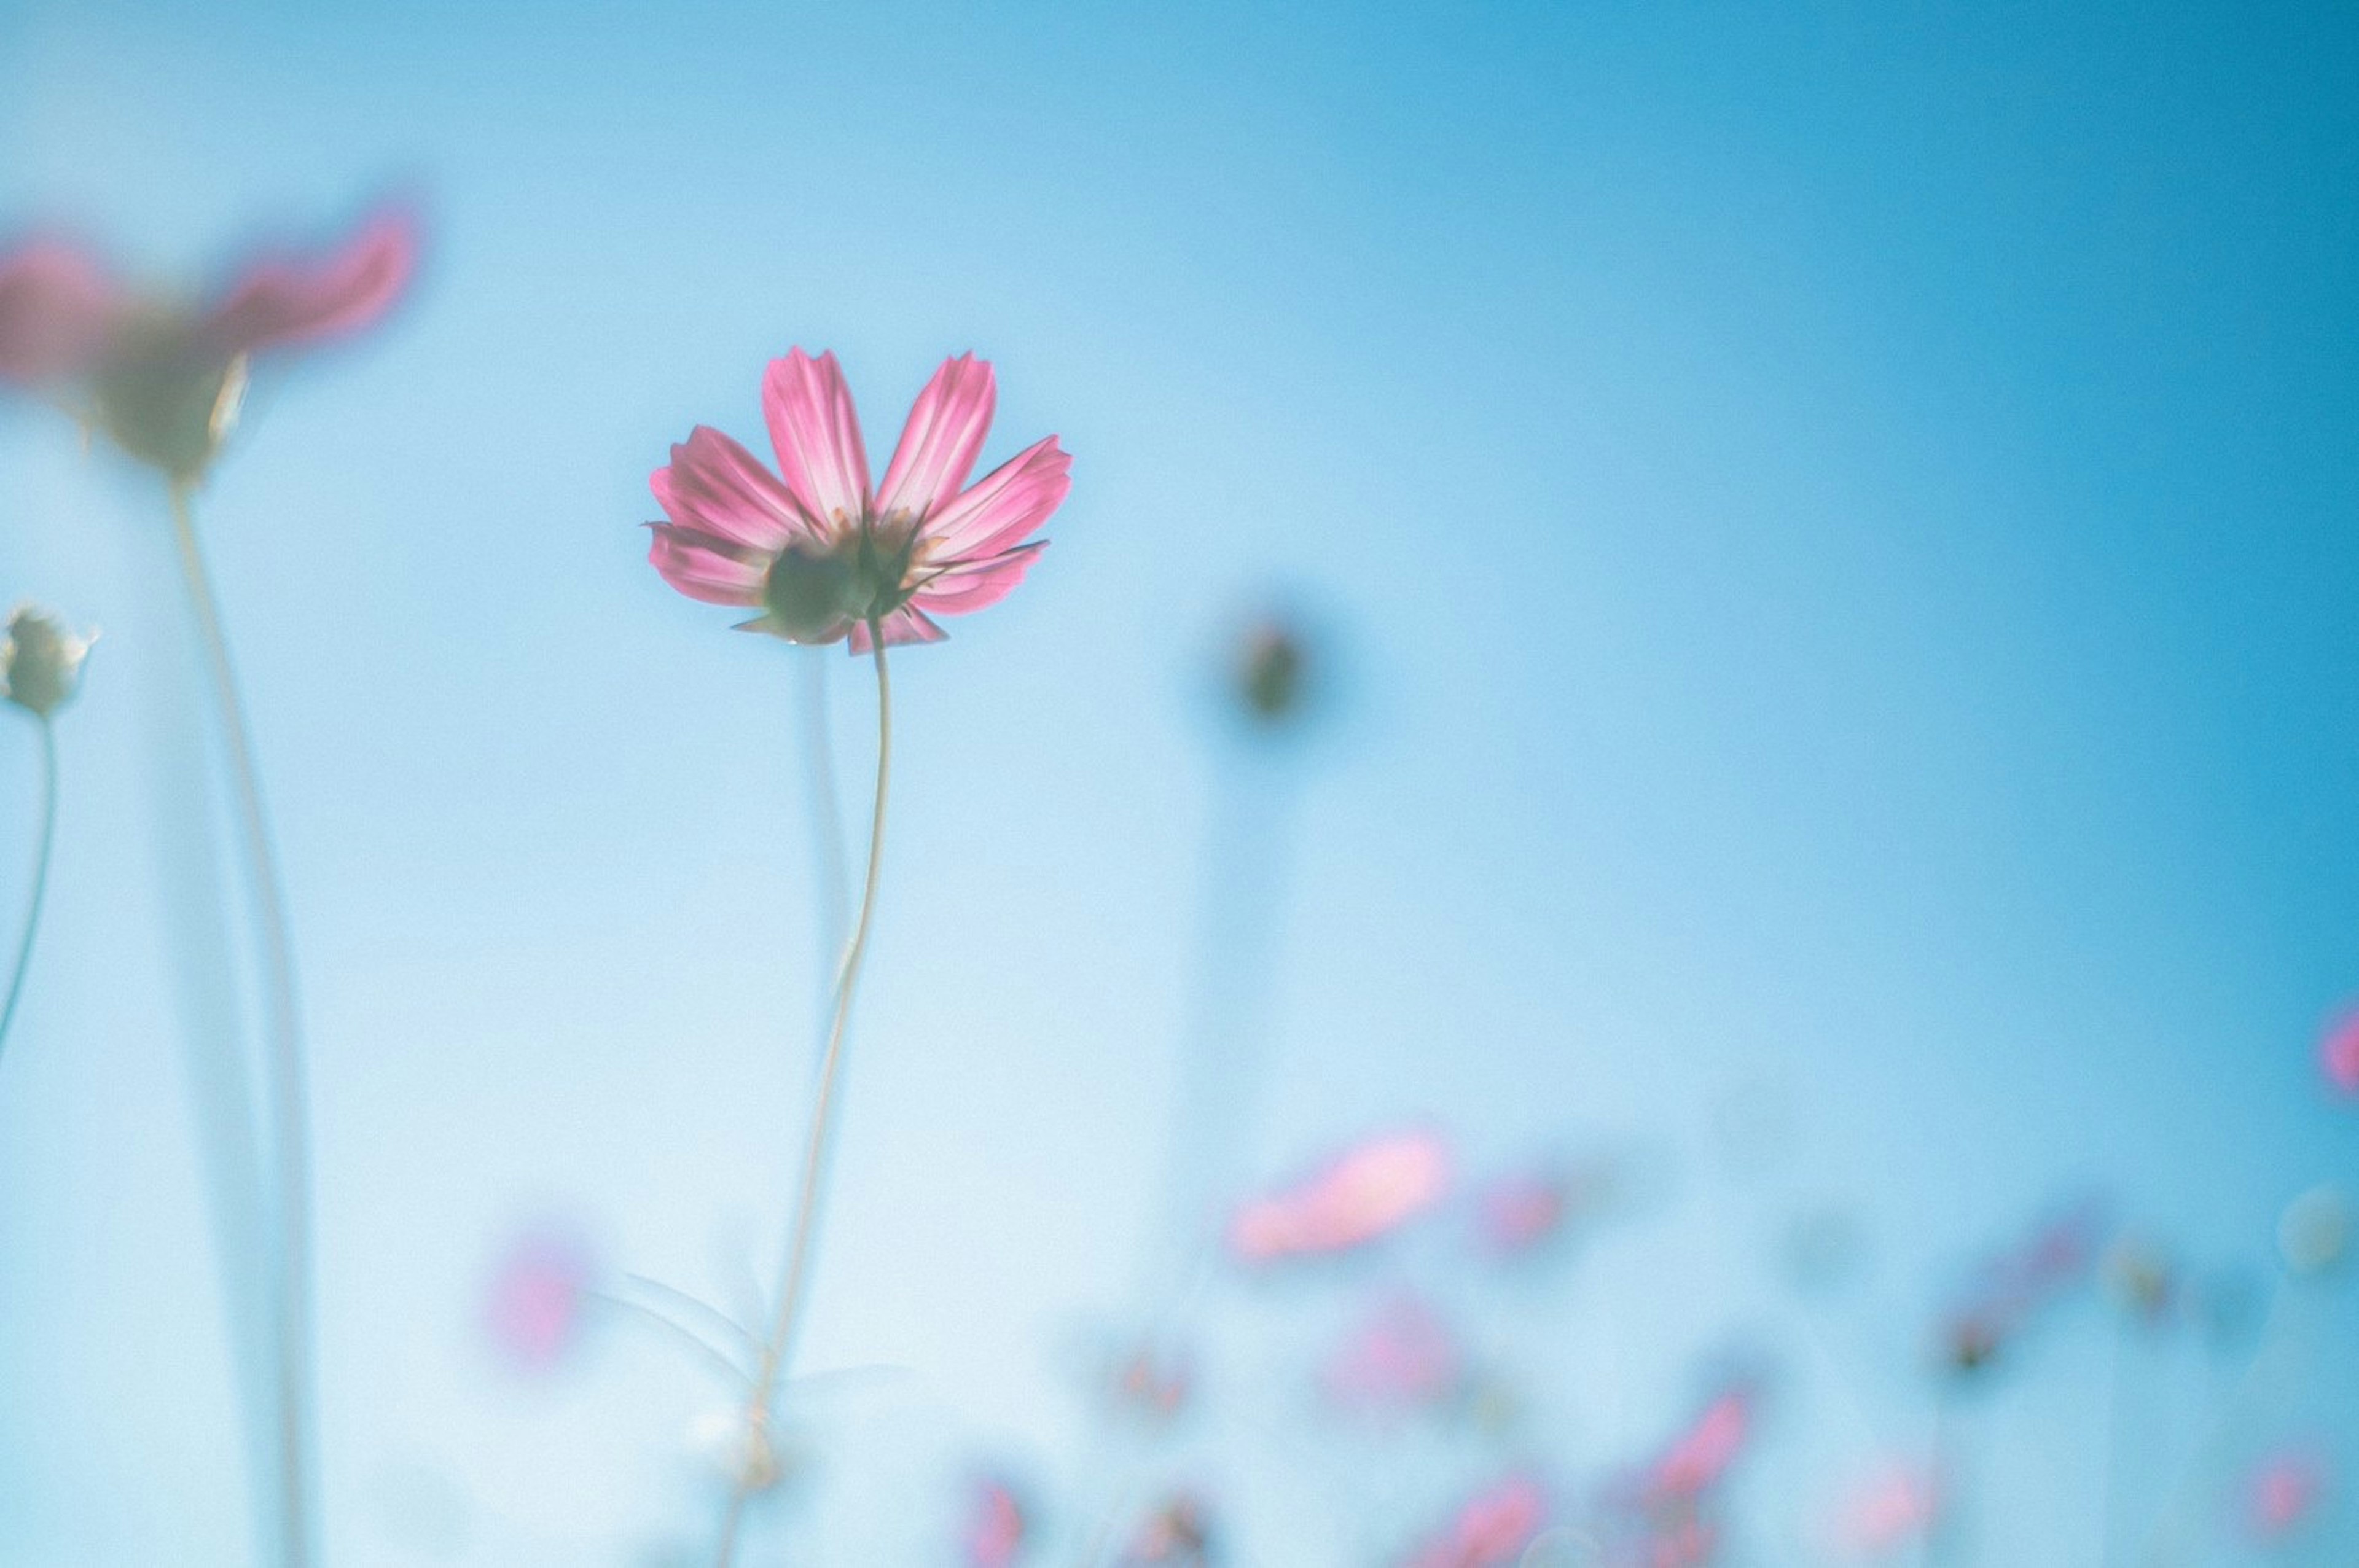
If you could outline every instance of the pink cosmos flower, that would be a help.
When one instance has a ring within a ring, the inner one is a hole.
[[[1404,1568],[1494,1568],[1516,1562],[1546,1522],[1548,1509],[1545,1490],[1530,1476],[1511,1476],[1481,1492],[1462,1505],[1449,1525],[1407,1560]]]
[[[1001,1480],[984,1478],[973,1486],[963,1539],[963,1563],[966,1568],[1013,1568],[1020,1561],[1028,1531],[1026,1512],[1013,1489]]]
[[[1888,1556],[1922,1539],[1938,1520],[1941,1498],[1935,1477],[1924,1471],[1907,1465],[1896,1466],[1873,1478],[1844,1502],[1834,1519],[1833,1534],[1840,1550],[1853,1556],[1874,1558]]]
[[[2359,1008],[2354,1008],[2344,1015],[2322,1038],[2320,1053],[2321,1065],[2330,1085],[2341,1095],[2359,1099]]]
[[[60,240],[33,241],[0,260],[0,381],[50,395],[80,411],[127,453],[182,482],[201,476],[234,424],[249,358],[348,337],[381,320],[406,290],[415,271],[419,245],[416,222],[405,209],[386,208],[371,214],[343,241],[316,255],[266,251],[249,259],[214,297],[193,305],[134,294],[116,282],[99,261]]]
[[[1415,1130],[1376,1137],[1348,1150],[1301,1183],[1248,1202],[1235,1214],[1229,1230],[1230,1246],[1244,1260],[1266,1264],[1289,1257],[1329,1255],[1347,1251],[1387,1235],[1440,1201],[1450,1180],[1451,1161],[1446,1144],[1432,1131]]]
[[[2246,1525],[2251,1534],[2261,1542],[2283,1540],[2309,1519],[2323,1498],[2327,1482],[2326,1465],[2317,1454],[2305,1449],[2285,1449],[2267,1456],[2253,1473],[2247,1484]]]
[[[1672,1441],[1644,1472],[1640,1481],[1641,1500],[1649,1507],[1691,1502],[1712,1489],[1740,1455],[1755,1425],[1756,1395],[1750,1384],[1737,1383],[1712,1399],[1686,1431]]]
[[[484,1325],[491,1345],[511,1366],[528,1373],[546,1373],[559,1365],[577,1342],[597,1269],[587,1247],[571,1235],[554,1228],[536,1228],[515,1239],[497,1264],[485,1303]]]
[[[1348,1336],[1321,1372],[1321,1387],[1331,1401],[1344,1409],[1371,1412],[1432,1407],[1446,1402],[1461,1389],[1463,1374],[1462,1356],[1448,1327],[1433,1311],[1415,1296],[1403,1294],[1386,1301]]]
[[[946,635],[931,617],[970,613],[999,601],[1018,583],[1048,541],[1027,539],[1067,497],[1071,459],[1049,436],[968,486],[993,416],[996,389],[991,366],[969,354],[946,361],[918,398],[881,483],[872,485],[859,421],[834,354],[810,357],[799,349],[768,366],[763,403],[779,470],[775,473],[727,435],[699,426],[650,481],[669,522],[653,524],[650,561],[671,586],[690,598],[762,611],[740,626],[807,644],[849,639],[851,653],[867,653],[874,623],[888,645],[939,641]]]

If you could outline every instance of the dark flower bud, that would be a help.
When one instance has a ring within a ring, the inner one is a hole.
[[[7,701],[45,719],[74,696],[79,685],[81,669],[93,638],[69,633],[58,619],[29,606],[21,606],[10,617],[5,643],[0,643],[0,679]]]

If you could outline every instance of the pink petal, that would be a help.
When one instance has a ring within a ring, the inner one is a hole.
[[[766,568],[760,560],[749,559],[745,547],[683,525],[650,524],[651,539],[648,559],[666,581],[683,595],[709,603],[737,606],[761,605]]]
[[[1246,1261],[1266,1262],[1294,1256],[1331,1254],[1352,1249],[1388,1234],[1440,1200],[1449,1182],[1450,1162],[1447,1146],[1431,1132],[1414,1131],[1376,1138],[1346,1152],[1301,1184],[1245,1204],[1233,1220],[1229,1234],[1230,1246]]]
[[[2279,1541],[2302,1524],[2317,1508],[2327,1489],[2327,1466],[2317,1454],[2298,1448],[2273,1453],[2253,1474],[2247,1485],[2246,1526],[2254,1537],[2265,1542]]]
[[[1018,543],[1047,520],[1071,492],[1070,459],[1051,435],[991,472],[951,502],[924,525],[919,533],[934,559],[988,556]]]
[[[2359,1098],[2359,1008],[2345,1015],[2325,1036],[2321,1044],[2321,1064],[2331,1086],[2343,1096]]]
[[[988,431],[996,398],[992,366],[968,354],[946,361],[918,398],[878,492],[875,507],[880,517],[904,512],[920,518],[953,500],[971,472]]]
[[[577,1340],[595,1267],[586,1247],[569,1234],[542,1228],[527,1233],[514,1241],[496,1269],[486,1303],[485,1327],[495,1349],[521,1370],[544,1373],[557,1366]]]
[[[1833,1532],[1838,1545],[1848,1554],[1871,1558],[1887,1556],[1922,1539],[1939,1519],[1940,1492],[1931,1475],[1902,1465],[1875,1477],[1848,1499],[1837,1516]]]
[[[115,290],[95,263],[79,251],[54,241],[36,241],[0,259],[0,381],[30,384],[86,371],[103,349],[119,306]]]
[[[1747,1388],[1738,1387],[1723,1393],[1709,1404],[1691,1427],[1670,1444],[1648,1470],[1642,1490],[1651,1501],[1690,1500],[1711,1489],[1724,1475],[1743,1449],[1753,1424],[1753,1396]]]
[[[948,634],[913,605],[904,605],[884,617],[880,624],[886,647],[913,643],[934,643],[946,640]],[[862,622],[853,627],[849,635],[849,652],[856,657],[870,653],[871,643],[866,623]]]
[[[798,535],[810,536],[815,531],[786,486],[751,452],[722,432],[699,425],[686,442],[672,446],[670,464],[651,475],[650,488],[667,515],[674,523],[752,548],[775,553]]]
[[[357,332],[382,319],[407,288],[417,266],[419,242],[416,220],[403,209],[388,208],[373,214],[341,246],[322,256],[266,255],[251,264],[203,323],[206,336],[224,352],[245,352],[323,341]]]
[[[1027,1532],[1026,1512],[1012,1488],[1002,1481],[987,1479],[976,1483],[972,1496],[963,1544],[963,1561],[967,1568],[1013,1568],[1021,1559]]]
[[[1321,1384],[1329,1399],[1343,1407],[1371,1411],[1432,1406],[1449,1399],[1459,1389],[1462,1368],[1460,1351],[1446,1325],[1419,1299],[1402,1295],[1386,1303],[1348,1337],[1322,1372]]]
[[[1003,600],[1024,578],[1032,563],[1049,543],[1044,539],[978,561],[963,562],[940,572],[914,593],[912,602],[930,615],[953,615],[973,613]]]
[[[865,514],[868,498],[868,470],[856,412],[834,354],[829,351],[814,361],[798,348],[768,366],[764,384],[765,412],[784,481],[808,515],[823,524],[857,523]]]
[[[1408,1568],[1492,1568],[1516,1563],[1541,1529],[1548,1515],[1545,1491],[1531,1478],[1515,1476],[1466,1501],[1449,1526],[1408,1560]]]

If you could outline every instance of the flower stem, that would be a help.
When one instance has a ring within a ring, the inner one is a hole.
[[[768,1422],[780,1378],[790,1357],[809,1278],[810,1260],[834,1124],[834,1109],[846,1028],[867,945],[877,892],[889,782],[891,748],[891,692],[885,640],[876,620],[868,622],[877,680],[878,744],[875,795],[864,881],[853,928],[835,975],[833,1003],[774,1322],[758,1363],[742,1435],[746,1445],[738,1461],[717,1555],[718,1568],[733,1564],[744,1513],[756,1485],[758,1468],[769,1463]]]
[[[58,794],[57,753],[53,726],[45,715],[38,718],[42,762],[43,795],[38,844],[22,935],[4,1004],[0,1004],[0,1049],[4,1049],[11,1023],[23,990],[42,913],[54,844]]]
[[[316,1418],[311,1359],[310,1212],[307,1079],[294,960],[282,889],[249,733],[215,594],[192,518],[188,486],[175,482],[168,491],[180,565],[206,655],[223,728],[258,916],[269,1018],[266,1087],[277,1162],[277,1268],[276,1283],[277,1441],[280,1498],[278,1526],[280,1560],[286,1568],[306,1568],[313,1562]]]

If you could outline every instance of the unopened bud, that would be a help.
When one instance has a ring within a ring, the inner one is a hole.
[[[0,686],[5,686],[5,700],[45,719],[76,695],[82,666],[94,639],[68,633],[57,618],[29,606],[20,606],[10,616],[5,642],[0,643]]]

